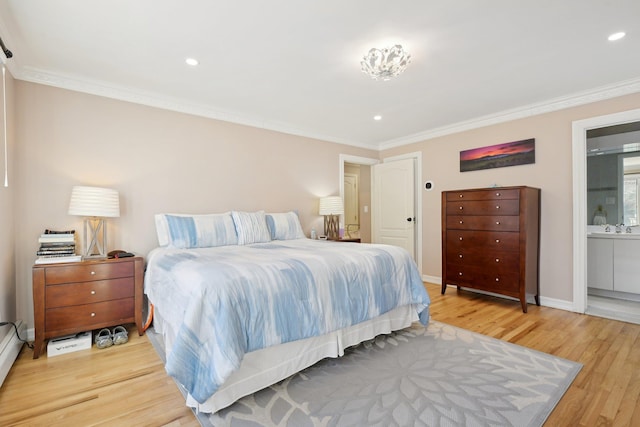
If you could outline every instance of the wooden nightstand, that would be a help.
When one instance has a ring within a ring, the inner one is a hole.
[[[34,359],[39,357],[45,339],[106,327],[135,322],[140,335],[144,334],[142,315],[144,261],[142,257],[128,257],[130,258],[93,260],[74,263],[46,264],[38,264],[33,267],[33,292],[35,327]]]

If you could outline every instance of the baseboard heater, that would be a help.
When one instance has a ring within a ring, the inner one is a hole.
[[[15,327],[8,325],[10,329],[6,335],[0,339],[0,385],[1,387],[8,373],[16,359],[24,343],[17,338]],[[19,332],[20,336],[25,336],[26,325],[21,321],[17,321],[16,325]]]

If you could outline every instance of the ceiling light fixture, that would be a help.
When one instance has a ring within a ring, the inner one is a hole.
[[[197,60],[193,58],[188,58],[185,60],[186,64],[187,64],[191,66],[197,66],[199,64],[198,60]]]
[[[370,49],[361,62],[361,70],[376,80],[382,80],[386,81],[401,74],[404,71],[411,60],[411,55],[404,51],[401,45],[395,45],[391,47],[380,49],[374,48]]]
[[[621,39],[625,37],[626,33],[624,32],[618,32],[610,35],[608,38],[609,41],[616,41]]]
[[[372,118],[376,121],[380,121],[382,118],[382,116],[380,115],[376,115]]]

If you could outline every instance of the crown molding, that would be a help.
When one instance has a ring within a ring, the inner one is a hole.
[[[12,74],[16,79],[65,89],[148,106],[227,122],[309,138],[372,150],[377,150],[369,144],[349,141],[334,136],[309,132],[284,123],[271,121],[238,113],[216,109],[206,105],[193,103],[182,99],[170,97],[162,94],[126,87],[114,85],[101,81],[62,75],[31,67],[12,67]]]
[[[384,142],[378,145],[379,151],[424,141],[435,138],[474,129],[506,122],[551,112],[635,93],[640,92],[640,78],[636,78],[561,97],[480,117],[437,128]]]
[[[424,141],[438,137],[564,109],[634,93],[640,92],[640,78],[631,79],[538,103],[504,111],[382,142],[376,145],[306,131],[285,123],[271,121],[238,113],[215,109],[208,105],[198,104],[160,94],[127,87],[113,85],[105,82],[57,74],[31,67],[17,67],[8,63],[8,67],[16,79],[134,103],[258,128],[361,148],[380,151]]]

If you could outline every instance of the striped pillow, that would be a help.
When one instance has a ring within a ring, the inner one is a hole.
[[[270,234],[272,240],[286,240],[306,238],[302,229],[298,216],[294,211],[284,213],[276,213],[266,214],[266,219]]]
[[[264,211],[252,212],[254,213],[246,212],[231,211],[238,239],[238,244],[243,245],[255,243],[269,242],[271,239],[269,231],[267,227]]]
[[[169,245],[179,248],[199,248],[232,245],[236,245],[238,241],[232,217],[230,213],[222,214],[187,215],[173,214],[162,214],[156,215],[156,226],[158,234],[158,239],[161,246]]]

